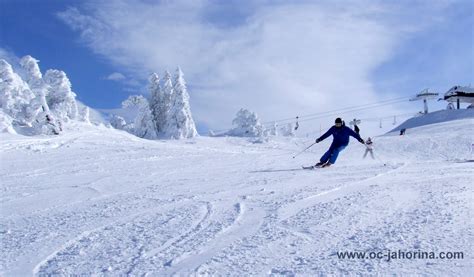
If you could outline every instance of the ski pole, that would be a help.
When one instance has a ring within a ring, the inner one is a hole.
[[[382,161],[379,157],[379,156],[374,154],[375,158],[380,162],[383,163],[383,166],[386,166],[386,162]]]
[[[294,158],[299,155],[301,154],[311,147],[317,143],[315,142],[313,143],[309,146],[305,148],[305,149],[293,156],[293,158]]]

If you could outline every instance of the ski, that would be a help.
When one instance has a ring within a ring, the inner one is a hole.
[[[312,170],[320,168],[325,168],[330,167],[330,164],[322,164],[324,165],[316,166],[318,165],[310,166],[302,166],[302,169],[308,170]]]

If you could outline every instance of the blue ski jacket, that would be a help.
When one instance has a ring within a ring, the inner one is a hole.
[[[332,126],[328,131],[319,138],[317,140],[318,142],[323,140],[330,136],[331,135],[333,135],[333,139],[334,137],[331,147],[347,146],[349,142],[349,136],[356,138],[359,142],[364,143],[363,139],[355,132],[353,130],[346,126],[336,127],[337,126]]]

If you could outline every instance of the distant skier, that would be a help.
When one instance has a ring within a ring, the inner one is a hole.
[[[337,118],[335,121],[335,125],[330,128],[327,132],[320,137],[321,138],[316,139],[316,144],[322,141],[331,135],[333,135],[333,141],[330,147],[326,153],[321,157],[320,162],[315,165],[315,167],[327,167],[335,163],[337,159],[339,153],[348,145],[349,141],[349,136],[356,138],[360,143],[364,144],[364,140],[355,132],[351,129],[343,124],[342,118]]]
[[[373,143],[370,137],[366,140],[365,144],[366,146],[365,154],[364,152],[363,158],[365,159],[368,153],[370,153],[370,154],[372,158],[372,159],[376,159],[374,158],[373,149]]]

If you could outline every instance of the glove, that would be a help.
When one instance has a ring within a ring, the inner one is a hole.
[[[359,140],[360,143],[365,144],[365,141],[362,139]]]
[[[318,143],[321,141],[319,138],[318,139],[317,138],[315,142]]]

